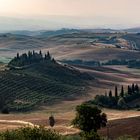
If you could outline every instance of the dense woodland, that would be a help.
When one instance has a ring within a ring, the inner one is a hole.
[[[118,88],[116,85],[115,88],[114,95],[110,89],[109,93],[105,93],[105,95],[97,95],[94,100],[89,101],[88,103],[98,105],[102,107],[104,107],[116,109],[129,109],[138,108],[138,109],[140,108],[140,104],[139,101],[135,101],[139,99],[140,99],[140,89],[138,85],[136,84],[131,84],[133,85],[128,85],[128,87],[127,91],[125,91],[123,86],[122,85],[121,90],[119,93]]]

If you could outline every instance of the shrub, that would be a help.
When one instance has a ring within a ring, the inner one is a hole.
[[[81,137],[79,135],[76,135],[72,136],[64,136],[62,140],[81,140]]]
[[[1,112],[1,113],[5,114],[9,114],[9,109],[6,107],[2,109]]]
[[[118,105],[119,109],[127,109],[128,108],[126,103],[124,99],[125,98],[120,98],[118,101]]]
[[[122,136],[116,140],[136,140],[134,139],[130,136]]]
[[[82,132],[81,134],[82,140],[101,140],[100,136],[95,132],[93,131],[89,132]]]
[[[140,111],[140,108],[138,108],[137,111]]]
[[[32,127],[23,127],[25,128],[20,128],[15,130],[9,131],[7,130],[6,132],[0,133],[0,140],[2,139],[3,140],[61,140],[61,136],[54,131],[52,130],[46,129],[42,127],[37,128],[39,127],[30,128]]]
[[[110,97],[101,95],[97,95],[95,98],[95,100],[94,100],[96,105],[97,105],[110,108],[116,108],[117,104],[117,99],[114,97]]]

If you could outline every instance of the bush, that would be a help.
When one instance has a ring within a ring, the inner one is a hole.
[[[94,102],[96,103],[94,104],[101,106],[109,108],[116,108],[117,104],[117,99],[114,97],[109,97],[102,95],[97,95],[95,98]]]
[[[100,136],[95,132],[93,131],[89,132],[82,132],[81,134],[82,140],[101,140]]]
[[[124,99],[125,98],[120,98],[118,101],[118,105],[119,109],[128,109],[127,105]]]
[[[1,113],[5,114],[9,114],[9,110],[6,106],[6,108],[3,108],[1,111]]]
[[[138,108],[137,111],[140,111],[140,108]]]
[[[72,136],[64,136],[62,140],[81,140],[81,137],[79,135],[76,135]]]
[[[130,136],[123,136],[117,139],[118,140],[136,140],[134,139]]]
[[[15,130],[9,131],[7,130],[6,132],[0,133],[0,140],[61,140],[61,136],[54,131],[52,130],[46,129],[42,127],[37,128],[39,127],[30,128],[32,127],[23,127],[25,128],[20,128]]]

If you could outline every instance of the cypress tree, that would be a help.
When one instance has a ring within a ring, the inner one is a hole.
[[[110,99],[112,96],[112,91],[110,89],[109,94]]]
[[[128,84],[128,94],[131,95],[132,94],[132,90],[130,86]]]
[[[115,97],[118,98],[118,89],[116,85],[115,88]]]
[[[28,51],[28,57],[30,60],[32,56],[32,52],[30,51]]]
[[[43,57],[42,52],[42,51],[40,49],[39,54],[42,60]]]
[[[19,53],[17,53],[17,59],[21,58],[19,57]]]
[[[42,55],[41,49],[39,52],[40,55]]]
[[[47,59],[50,60],[51,60],[51,57],[49,51],[47,53]]]
[[[122,85],[120,96],[123,97],[124,97],[124,89]]]
[[[33,49],[33,56],[35,56],[35,51]]]
[[[105,92],[105,96],[107,97],[107,92]]]
[[[51,56],[48,50],[47,55],[46,53],[44,59],[47,60],[51,60]]]
[[[46,53],[44,59],[46,60],[47,59],[47,55]]]
[[[135,88],[135,90],[138,94],[139,92],[139,87],[136,83]]]
[[[52,62],[55,63],[56,63],[55,59],[53,57]]]
[[[132,87],[132,93],[136,92],[135,91],[135,86],[133,82]]]

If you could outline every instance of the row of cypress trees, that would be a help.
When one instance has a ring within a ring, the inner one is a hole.
[[[34,50],[32,51],[28,51],[28,53],[24,53],[20,55],[19,54],[18,52],[15,58],[14,56],[14,60],[13,58],[9,63],[9,66],[16,66],[18,67],[27,65],[35,63],[42,61],[55,62],[54,58],[52,58],[49,52],[49,51],[43,56],[41,49],[39,52],[35,52]]]
[[[115,95],[114,95],[117,99],[119,97],[123,97],[126,95],[124,94],[132,95],[136,93],[139,93],[140,89],[139,91],[139,87],[138,84],[134,84],[134,82],[132,85],[128,85],[128,88],[126,94],[124,90],[124,86],[121,87],[121,91],[119,94],[118,89],[118,88],[119,87],[115,86]],[[113,95],[111,89],[109,92],[109,97],[112,97]],[[107,95],[106,92],[105,95]]]
[[[140,106],[136,103],[132,104],[128,104],[132,101],[134,101],[139,98],[140,98],[140,93],[139,86],[136,84],[131,84],[133,85],[129,85],[127,91],[124,90],[124,86],[122,86],[120,92],[119,91],[117,86],[115,86],[115,88],[114,95],[110,89],[109,93],[105,93],[105,95],[97,95],[94,100],[89,101],[89,103],[95,104],[103,107],[111,108],[120,109],[124,109],[137,108]]]

